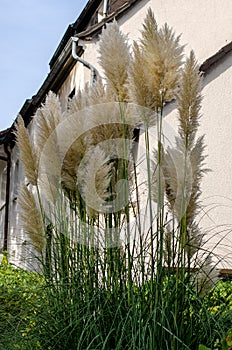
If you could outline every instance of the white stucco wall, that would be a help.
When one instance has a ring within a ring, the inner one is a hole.
[[[193,49],[200,63],[207,59],[232,40],[232,30],[231,26],[232,20],[232,2],[229,0],[193,0],[158,0],[145,0],[138,3],[119,20],[119,24],[124,32],[129,33],[129,37],[136,40],[140,35],[143,21],[150,6],[153,9],[158,25],[161,26],[166,22],[172,27],[177,35],[181,35],[181,43],[186,45],[186,53]]]
[[[199,223],[206,234],[207,245],[210,249],[214,248],[215,262],[220,260],[219,267],[232,267],[232,163],[232,54],[228,56],[212,69],[203,80],[203,88],[202,117],[199,135],[205,134],[206,152],[206,167],[212,171],[204,176],[202,183],[202,204],[203,208],[199,216]],[[232,2],[226,0],[222,2],[218,0],[200,1],[175,1],[171,0],[163,1],[150,0],[140,2],[129,11],[118,22],[122,31],[128,33],[130,41],[138,39],[147,10],[151,5],[159,26],[167,22],[175,31],[177,35],[181,34],[181,44],[186,45],[186,53],[193,49],[199,64],[213,55],[232,40]],[[100,70],[97,58],[97,51],[98,45],[90,42],[86,47],[85,57]],[[174,129],[177,125],[174,112],[170,106],[166,111],[167,121]]]
[[[27,234],[23,230],[22,225],[19,219],[19,211],[17,198],[20,184],[24,182],[25,178],[22,164],[19,160],[19,151],[17,146],[15,146],[12,151],[11,160],[10,186],[9,211],[8,242],[9,259],[12,264],[25,268],[29,268],[30,253],[28,246],[28,238]]]
[[[81,64],[81,63],[77,62],[74,67],[69,74],[62,86],[58,91],[58,95],[60,99],[62,107],[65,108],[68,100],[68,97],[75,87],[76,94],[79,89],[83,89],[86,83],[90,80],[90,75],[91,77],[90,71]],[[85,53],[81,58],[85,59]]]
[[[6,161],[2,160],[0,160],[0,248],[2,248],[4,243],[4,234],[5,220],[4,222],[5,216],[5,204],[6,186],[6,168],[7,164]],[[5,156],[3,152],[2,156]]]
[[[226,252],[232,254],[232,54],[230,54],[205,77],[204,82],[201,126],[200,131],[204,134],[207,147],[208,158],[206,160],[207,165],[212,171],[205,176],[202,183],[203,193],[203,204],[205,207],[205,215],[202,221],[203,226],[207,229],[209,236],[213,236],[211,243],[212,245],[224,237],[216,251],[221,255]]]
[[[153,0],[144,0],[139,2],[135,5],[121,17],[118,20],[121,30],[128,35],[129,44],[141,37],[140,33],[144,19],[146,16],[148,8],[151,7],[155,15],[158,25],[161,26],[166,23],[175,30],[176,35],[181,35],[180,43],[185,46],[185,53],[188,54],[190,50],[194,50],[197,59],[200,64],[213,55],[232,40],[232,1],[228,0],[206,0],[202,1],[198,0],[193,1],[187,0],[163,0],[159,1]],[[98,61],[98,41],[96,38],[90,41],[81,41],[84,45],[85,50],[83,58],[92,64],[102,73]],[[68,84],[71,76],[75,78],[75,84],[79,87],[83,87],[83,81],[88,81],[88,69],[84,68],[82,72],[74,68],[64,85]]]
[[[211,247],[220,241],[222,236],[227,234],[226,238],[217,248],[217,253],[224,256],[232,250],[232,183],[231,178],[232,168],[232,54],[228,56],[204,78],[204,82],[201,126],[198,134],[205,134],[206,152],[209,156],[206,160],[206,165],[213,171],[205,176],[202,183],[204,212],[201,222],[209,237],[214,237],[211,241]],[[148,8],[152,7],[159,26],[166,22],[175,29],[176,34],[181,34],[181,44],[186,45],[186,52],[193,49],[200,64],[232,40],[232,0],[193,0],[158,0],[144,0],[135,5],[120,18],[118,22],[123,32],[128,33],[130,40],[137,40]],[[16,182],[24,179],[22,169],[17,170],[18,149],[14,148],[12,158],[10,211],[9,244],[13,262],[17,264],[27,260],[29,256],[29,250],[27,250],[27,238],[23,236],[18,219],[16,194],[15,190]],[[68,95],[74,88],[83,88],[85,83],[90,80],[90,73],[88,69],[77,63],[62,86],[58,93],[61,99],[62,105],[66,105]],[[85,52],[83,58],[88,61],[101,71],[98,62],[97,44],[95,39],[86,43]],[[175,112],[167,110],[167,119],[175,128]],[[228,259],[229,267],[232,268],[232,260]],[[19,170],[19,176],[14,172]],[[16,174],[19,179],[16,181]]]
[[[232,63],[232,54],[228,54],[227,56],[211,69],[202,81],[202,92],[203,98],[202,103],[200,124],[198,136],[205,135],[205,143],[206,147],[205,152],[206,157],[204,166],[210,170],[202,179],[202,187],[201,203],[202,207],[198,219],[202,232],[206,234],[207,248],[213,249],[215,262],[219,262],[217,267],[224,268],[232,268],[232,163]],[[177,124],[176,111],[171,104],[167,110],[165,119],[168,125],[175,129]]]

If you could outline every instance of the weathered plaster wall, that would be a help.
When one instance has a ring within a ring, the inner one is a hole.
[[[22,164],[19,160],[19,151],[17,146],[15,146],[12,151],[11,164],[10,185],[10,189],[9,210],[10,214],[8,232],[8,249],[10,253],[10,262],[16,266],[20,266],[24,268],[29,268],[30,251],[28,247],[29,238],[22,228],[22,225],[19,219],[19,211],[17,198],[18,196],[19,185],[25,181],[25,178]]]
[[[205,152],[206,157],[204,166],[210,170],[203,178],[202,183],[202,192],[201,199],[202,209],[199,215],[199,224],[206,236],[207,244],[207,248],[214,249],[215,256],[214,261],[220,260],[219,267],[232,267],[232,163],[232,63],[232,53],[223,60],[212,68],[202,80],[202,95],[203,95],[200,124],[198,136],[205,135],[205,143],[206,147]],[[172,103],[167,109],[165,120],[170,127],[176,130],[177,120],[177,113]]]
[[[5,200],[6,182],[6,161],[0,160],[0,246],[2,249],[4,242],[4,227],[5,209]],[[3,152],[2,151],[2,156],[5,156]]]
[[[211,246],[220,241],[221,237],[227,233],[227,238],[217,248],[217,252],[224,256],[232,250],[232,183],[231,179],[232,169],[232,61],[231,54],[209,73],[204,79],[204,88],[203,92],[204,98],[202,105],[202,124],[198,134],[205,134],[206,152],[209,156],[206,160],[206,166],[213,170],[205,176],[202,186],[203,192],[202,196],[204,208],[201,224],[208,233],[208,237],[214,237],[211,241]],[[174,0],[145,0],[139,2],[118,21],[123,32],[128,33],[130,41],[138,39],[147,10],[151,5],[159,26],[166,22],[172,26],[177,34],[182,34],[181,43],[186,45],[186,52],[193,49],[200,64],[206,59],[217,52],[221,48],[232,40],[232,0],[194,0]],[[29,251],[26,236],[22,234],[17,212],[17,204],[15,188],[17,181],[24,181],[23,170],[17,166],[18,153],[14,148],[11,178],[11,192],[10,207],[11,213],[9,233],[10,237],[9,245],[12,252],[12,261],[16,263],[28,263]],[[73,89],[83,88],[86,82],[90,80],[90,73],[88,69],[77,63],[59,91],[59,95],[63,106],[65,106],[68,96]],[[86,42],[85,52],[83,58],[91,63],[101,72],[98,62],[97,43],[95,41]],[[170,105],[166,111],[166,119],[174,130],[176,127],[175,113]],[[232,269],[232,258],[230,266]]]
[[[58,92],[58,95],[60,99],[62,107],[65,108],[67,104],[68,97],[75,87],[75,89],[76,93],[79,89],[83,89],[85,85],[90,79],[90,74],[89,70],[84,67],[81,63],[77,62],[72,70],[69,74],[67,78]],[[81,58],[85,59],[85,53]]]
[[[205,134],[206,152],[206,167],[212,170],[204,178],[202,182],[202,202],[203,208],[199,216],[200,225],[207,234],[206,239],[208,240],[207,247],[215,249],[215,255],[223,259],[220,263],[220,267],[232,267],[232,180],[232,104],[232,55],[228,55],[223,61],[212,69],[203,80],[203,94],[201,126],[198,135]],[[152,0],[140,2],[118,21],[122,31],[129,34],[129,39],[136,40],[140,35],[140,30],[148,8],[151,6],[155,14],[158,24],[161,25],[166,22],[173,27],[177,34],[182,34],[181,43],[186,44],[186,52],[194,50],[199,64],[214,54],[222,47],[232,40],[232,2],[227,0],[222,2],[218,0],[203,1],[156,1]],[[86,57],[99,69],[97,58],[97,45],[89,43],[86,50]],[[176,112],[171,104],[166,111],[166,120],[172,129],[177,130]]]
[[[175,1],[171,0],[145,0],[140,2],[135,6],[124,16],[119,21],[122,30],[129,33],[130,38],[137,39],[140,35],[141,26],[149,7],[153,9],[158,25],[162,25],[166,22],[172,27],[177,35],[181,34],[181,43],[186,45],[186,51],[194,50],[199,62],[202,62],[228,43],[232,40],[232,31],[231,27],[232,19],[232,2],[229,0],[202,0],[179,0]]]
[[[206,175],[203,181],[203,203],[205,206],[205,215],[202,223],[204,228],[208,230],[208,235],[213,236],[212,245],[219,241],[223,236],[224,238],[217,250],[221,254],[227,252],[231,254],[232,250],[232,54],[230,54],[204,78],[203,100],[202,107],[202,118],[200,131],[204,134],[207,147],[208,158],[206,160],[207,165],[212,171]]]

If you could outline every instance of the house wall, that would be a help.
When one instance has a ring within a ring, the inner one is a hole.
[[[13,265],[23,267],[21,268],[33,269],[32,258],[32,250],[30,246],[29,238],[23,229],[19,217],[19,210],[17,198],[18,198],[18,192],[20,184],[25,181],[25,177],[22,164],[19,159],[19,151],[17,145],[11,150],[11,161],[10,184],[9,213],[8,238],[8,244],[9,260]]]
[[[124,32],[129,33],[129,38],[136,39],[140,36],[140,32],[148,7],[152,8],[159,26],[165,23],[172,27],[177,35],[181,34],[181,43],[185,45],[187,52],[193,49],[200,63],[217,52],[220,48],[224,46],[232,40],[231,21],[232,23],[232,2],[229,0],[203,0],[205,1],[197,0],[192,1],[190,0],[149,0],[140,1],[124,16],[119,20],[119,24]]]
[[[215,67],[209,73],[204,79],[203,84],[203,96],[201,125],[200,130],[201,134],[205,134],[205,140],[207,147],[206,151],[208,155],[206,161],[207,167],[212,170],[204,177],[202,185],[203,192],[202,196],[204,209],[205,214],[202,221],[202,225],[208,233],[208,237],[212,237],[209,243],[213,246],[220,241],[220,245],[217,247],[216,251],[220,256],[231,255],[232,249],[232,183],[231,179],[232,175],[232,83],[232,52]],[[227,260],[230,262],[232,268],[232,258],[228,256]],[[225,261],[220,262],[225,265]]]
[[[200,216],[202,226],[207,233],[207,237],[211,238],[209,245],[214,246],[220,241],[223,236],[228,236],[217,246],[216,253],[224,257],[232,249],[232,204],[232,184],[231,180],[232,168],[232,154],[231,150],[232,122],[231,114],[232,108],[232,98],[231,94],[232,84],[232,56],[227,54],[227,57],[211,70],[203,80],[203,95],[201,127],[198,135],[205,134],[206,152],[209,156],[206,160],[206,166],[213,170],[204,177],[202,185],[202,203],[204,207]],[[231,28],[232,18],[232,0],[197,0],[193,1],[187,0],[144,0],[138,2],[118,20],[121,30],[127,34],[130,41],[139,39],[143,21],[149,7],[152,7],[159,26],[166,22],[175,29],[176,34],[181,34],[181,44],[186,45],[185,49],[187,53],[193,49],[199,62],[200,63],[217,52],[221,48],[232,40],[232,32]],[[11,187],[10,210],[9,245],[12,262],[18,265],[29,266],[30,249],[28,247],[28,239],[21,229],[18,217],[17,198],[17,186],[18,182],[24,181],[24,176],[20,163],[18,163],[18,152],[15,146],[12,155]],[[90,79],[90,71],[77,62],[58,92],[64,108],[71,90],[82,88]],[[102,73],[98,63],[98,46],[97,39],[84,42],[85,50],[83,58],[92,64]],[[166,109],[166,120],[171,129],[176,132],[177,126],[175,112],[172,105]],[[232,260],[227,256],[227,263],[232,269]],[[0,225],[2,219],[0,214]]]
[[[232,106],[232,53],[212,67],[212,68],[202,80],[202,93],[203,99],[202,103],[200,124],[198,136],[205,135],[204,139],[206,147],[205,152],[206,157],[205,162],[205,168],[209,169],[209,172],[205,174],[202,180],[201,210],[198,219],[202,232],[206,234],[207,249],[213,250],[215,254],[213,258],[220,268],[232,268],[232,184],[231,180],[232,168],[232,152],[231,154],[232,126],[231,110]],[[166,112],[165,122],[175,131],[177,123],[176,112],[173,105],[170,105]]]
[[[199,216],[199,224],[206,236],[207,248],[214,249],[215,257],[215,263],[224,268],[232,267],[232,183],[231,179],[232,169],[232,154],[231,150],[232,128],[232,55],[228,54],[225,59],[213,67],[203,79],[203,96],[201,125],[199,129],[199,135],[205,134],[206,152],[208,156],[205,161],[206,165],[211,171],[204,176],[202,183],[202,210]],[[167,22],[175,31],[177,35],[181,34],[181,44],[185,46],[186,53],[193,49],[199,64],[214,54],[232,40],[231,24],[232,20],[232,2],[226,0],[222,2],[218,0],[200,1],[175,1],[171,0],[159,1],[141,1],[117,21],[122,31],[128,33],[130,42],[139,38],[142,23],[149,7],[152,7],[159,26]],[[86,44],[85,58],[101,72],[97,59],[98,44],[91,42]],[[166,110],[166,121],[174,135],[177,131],[176,112],[172,104]]]
[[[4,223],[5,215],[5,205],[6,187],[6,168],[7,164],[6,161],[2,160],[0,160],[0,247],[3,247],[4,243],[4,229],[5,221]]]
[[[71,92],[75,89],[76,93],[79,89],[82,90],[87,82],[90,80],[91,75],[88,69],[85,68],[81,63],[77,62],[74,67],[69,74],[67,78],[58,92],[58,96],[59,96],[62,107],[65,108],[67,104],[68,98]],[[81,58],[85,59],[85,53]]]

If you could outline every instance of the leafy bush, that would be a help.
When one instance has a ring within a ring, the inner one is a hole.
[[[209,294],[205,297],[205,301],[212,313],[216,314],[219,313],[224,313],[227,311],[231,310],[232,313],[232,281],[219,281]]]
[[[36,326],[37,315],[45,305],[45,299],[42,295],[43,278],[39,274],[14,267],[7,262],[6,254],[4,256],[0,268],[0,332],[1,336],[0,343],[0,348],[3,350],[8,350],[19,349],[23,350],[36,349],[40,349],[39,343],[36,340],[34,332],[33,332]]]
[[[204,302],[205,308],[207,308],[213,316],[215,320],[222,325],[221,332],[214,336],[214,340],[215,340],[213,349],[226,350],[230,350],[232,346],[232,281],[219,281],[216,285],[204,298]],[[212,350],[202,345],[199,348],[199,350],[207,349]],[[214,325],[212,325],[213,330]]]

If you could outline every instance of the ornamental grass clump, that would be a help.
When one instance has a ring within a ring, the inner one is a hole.
[[[209,252],[203,247],[204,237],[198,224],[197,216],[200,210],[201,179],[206,170],[204,164],[204,137],[196,138],[200,119],[201,88],[199,70],[193,52],[185,61],[180,39],[167,24],[159,29],[153,14],[149,8],[143,27],[140,40],[131,47],[115,21],[107,25],[100,38],[99,59],[104,77],[86,88],[70,100],[62,113],[59,98],[50,93],[44,105],[38,110],[33,119],[35,141],[28,134],[19,117],[16,134],[26,175],[29,185],[23,187],[20,196],[22,219],[26,231],[39,255],[46,283],[47,307],[42,316],[39,325],[40,344],[46,349],[136,349],[159,350],[196,349],[201,342],[211,346],[221,329],[219,324],[211,325],[215,321],[205,306],[203,296],[213,279]],[[166,142],[164,112],[166,104],[175,100],[178,113],[179,130],[174,145]]]
[[[123,101],[127,99],[127,88],[126,83],[128,74],[127,67],[130,57],[129,46],[127,42],[127,37],[120,30],[118,25],[116,21],[112,22],[114,23],[107,24],[107,28],[103,29],[99,44],[99,62],[104,70],[104,73],[107,79],[107,84],[113,89],[117,96],[119,101]],[[111,68],[114,67],[114,69]]]

